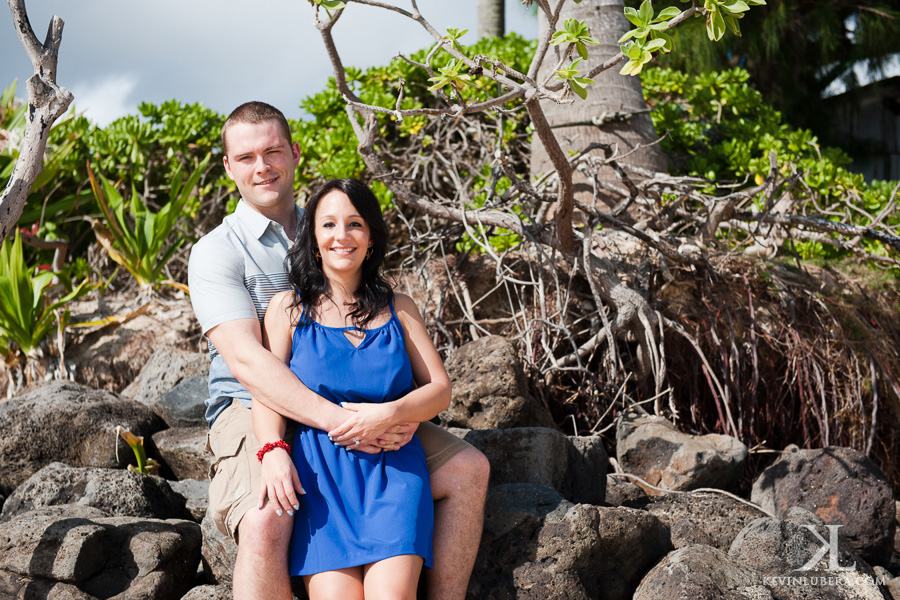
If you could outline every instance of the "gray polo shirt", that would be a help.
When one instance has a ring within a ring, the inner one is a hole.
[[[257,318],[261,326],[269,302],[276,293],[289,289],[290,285],[284,262],[291,243],[282,226],[259,213],[241,200],[234,213],[226,217],[218,227],[200,239],[193,247],[189,261],[188,280],[193,308],[204,334],[217,325],[237,319]],[[251,395],[233,376],[222,358],[210,342],[209,396],[205,415],[209,426],[234,397],[249,408]],[[298,221],[303,211],[297,207]]]

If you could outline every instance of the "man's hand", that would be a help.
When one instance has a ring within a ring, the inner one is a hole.
[[[304,494],[298,474],[289,454],[282,448],[276,448],[263,455],[261,475],[261,488],[259,497],[258,508],[262,509],[268,501],[280,517],[283,511],[292,516],[294,510],[299,510],[299,503],[295,493]]]
[[[393,412],[388,404],[362,403],[342,403],[341,406],[353,414],[345,422],[335,429],[329,432],[329,436],[335,444],[357,450],[368,452],[373,448],[379,450],[396,450],[409,442],[417,429],[419,423],[395,423],[392,418]]]

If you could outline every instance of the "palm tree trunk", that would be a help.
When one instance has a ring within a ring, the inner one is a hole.
[[[478,38],[491,37],[504,37],[505,33],[505,11],[504,0],[478,0],[477,8],[478,14]]]
[[[621,159],[620,163],[654,171],[666,171],[666,157],[657,145],[650,145],[658,139],[648,113],[639,77],[619,75],[621,64],[595,77],[596,83],[587,87],[587,100],[582,100],[573,94],[574,102],[570,104],[560,104],[547,100],[541,100],[541,106],[562,147],[567,153],[581,151],[592,143],[598,142],[613,145],[621,156],[640,146],[645,146]],[[618,39],[631,27],[623,12],[624,8],[622,0],[584,0],[580,3],[568,2],[562,10],[558,27],[568,18],[584,20],[588,26],[591,34],[601,44],[588,46],[589,58],[581,63],[583,67],[598,65],[619,52]],[[539,140],[532,140],[531,177],[539,176],[553,168]],[[575,199],[593,205],[593,183],[579,170],[574,175]],[[550,51],[541,68],[538,80],[543,81],[557,66],[560,57]],[[609,117],[617,112],[632,115],[628,120],[610,122],[599,127],[589,123],[604,116]],[[616,176],[611,168],[600,169],[599,179],[615,184]],[[543,11],[538,11],[542,37],[548,26]],[[608,207],[617,201],[613,197],[604,195],[601,190],[600,201]],[[602,151],[595,150],[591,152],[603,157]]]

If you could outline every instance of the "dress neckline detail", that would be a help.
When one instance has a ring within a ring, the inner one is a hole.
[[[307,321],[322,330],[328,332],[340,333],[340,337],[348,344],[352,350],[359,350],[369,342],[374,336],[374,335],[387,328],[394,322],[402,328],[394,308],[393,301],[393,297],[389,301],[390,315],[389,319],[383,324],[377,327],[367,329],[363,329],[353,326],[348,326],[340,327],[324,325],[311,318]],[[345,332],[360,331],[364,333],[362,338],[358,344],[354,344],[347,336]],[[305,316],[305,308],[300,316],[300,322],[303,322]],[[298,332],[299,328],[295,324],[294,335]]]

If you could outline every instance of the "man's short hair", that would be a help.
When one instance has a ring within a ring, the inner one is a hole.
[[[238,123],[257,124],[267,121],[272,120],[276,122],[281,132],[290,143],[292,140],[291,131],[288,123],[283,113],[278,109],[266,103],[258,101],[251,101],[243,104],[234,109],[228,117],[222,127],[221,134],[221,140],[226,156],[227,152],[226,132],[233,125]]]

